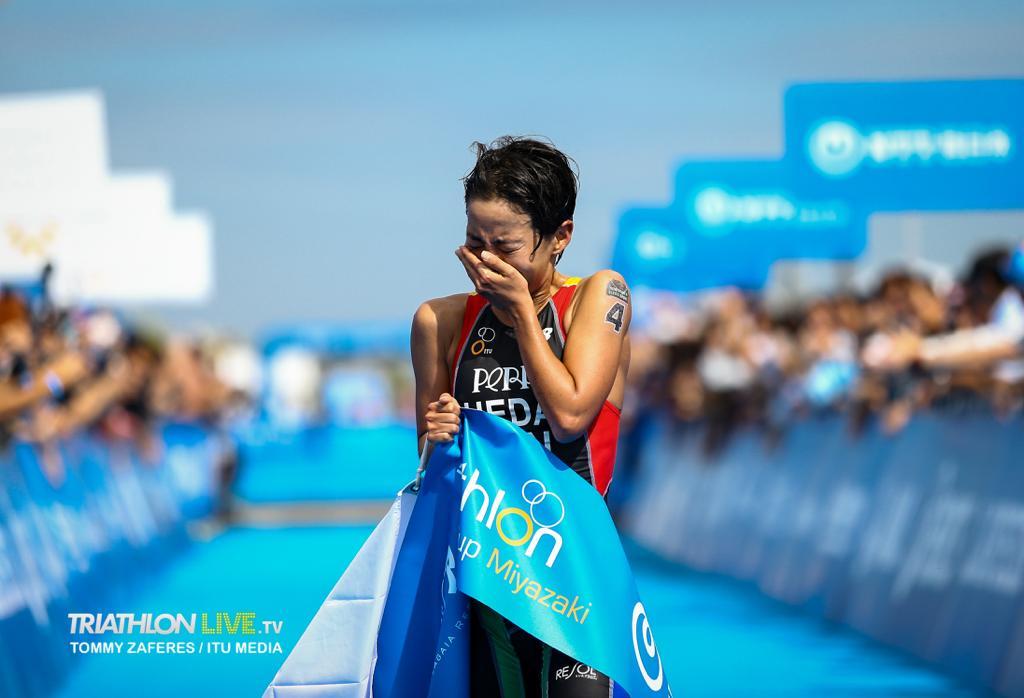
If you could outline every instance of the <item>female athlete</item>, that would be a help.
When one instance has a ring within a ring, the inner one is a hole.
[[[504,137],[487,146],[477,143],[477,163],[464,179],[467,222],[465,243],[454,250],[475,290],[429,300],[418,306],[413,320],[411,346],[416,385],[416,411],[420,450],[453,439],[458,432],[461,406],[476,408],[501,416],[533,434],[541,443],[605,496],[612,479],[620,413],[629,358],[630,293],[621,275],[607,268],[585,277],[562,274],[556,266],[573,237],[577,179],[568,158],[551,144],[528,138]],[[493,698],[586,698],[613,695],[610,678],[546,645],[484,605],[470,599],[471,696]]]

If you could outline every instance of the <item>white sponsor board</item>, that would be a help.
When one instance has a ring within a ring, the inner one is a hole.
[[[212,292],[212,241],[209,221],[200,213],[177,215],[158,228],[141,235],[126,227],[96,229],[66,247],[66,259],[56,264],[51,289],[54,299],[59,303],[85,302],[154,303],[199,303],[208,300]]]
[[[201,214],[174,215],[171,209],[171,184],[168,176],[160,173],[135,173],[115,176],[101,185],[56,193],[39,190],[24,192],[18,197],[0,197],[0,279],[29,279],[37,276],[48,261],[55,267],[51,289],[57,302],[205,302],[212,289],[212,244],[209,221]]]
[[[209,221],[200,214],[174,215],[171,177],[158,171],[108,174],[107,149],[102,95],[90,91],[83,92],[0,97],[0,248],[0,280],[29,281],[38,277],[47,262],[54,265],[51,290],[57,302],[152,303],[195,303],[207,301],[212,291],[212,241]]]
[[[108,177],[108,153],[103,100],[101,93],[94,91],[0,96],[0,153],[4,154],[0,168],[0,191],[66,188],[100,183]]]

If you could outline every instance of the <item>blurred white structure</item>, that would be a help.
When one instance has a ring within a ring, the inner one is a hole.
[[[178,215],[174,213],[171,177],[160,171],[109,173],[103,97],[95,91],[0,98],[0,207],[0,280],[32,280],[49,261],[54,267],[51,291],[56,302],[152,303],[201,303],[208,300],[213,291],[213,261],[211,224],[201,212]]]

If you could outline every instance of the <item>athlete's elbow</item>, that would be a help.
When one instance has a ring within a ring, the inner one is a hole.
[[[583,435],[588,427],[588,423],[584,421],[583,415],[567,412],[548,416],[548,421],[551,428],[552,435],[558,442],[565,443],[573,441]]]

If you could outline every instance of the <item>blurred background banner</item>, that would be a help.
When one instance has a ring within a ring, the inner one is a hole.
[[[30,95],[5,95],[0,98],[0,150],[4,157],[4,166],[0,175],[0,192],[23,192],[50,188],[66,194],[82,186],[99,185],[108,177],[109,169],[106,116],[102,94],[98,89]]]
[[[0,150],[6,157],[0,181],[0,278],[25,280],[38,277],[48,265],[53,269],[49,290],[58,303],[156,303],[197,304],[208,300],[212,292],[214,264],[210,218],[199,212],[178,215],[173,209],[173,184],[168,173],[157,171],[109,171],[103,95],[94,90],[0,98]]]
[[[730,286],[754,290],[762,288],[766,283],[772,259],[764,248],[758,245],[747,251],[734,244],[735,238],[724,239],[717,235],[694,233],[691,221],[682,207],[638,207],[626,209],[618,220],[618,233],[612,254],[611,267],[622,273],[627,283],[642,287],[683,292]]]
[[[785,90],[785,156],[781,161],[759,160],[684,161],[676,170],[671,211],[640,207],[627,209],[620,215],[612,259],[631,283],[680,292],[726,286],[759,289],[767,283],[769,267],[778,260],[854,260],[868,248],[868,217],[877,211],[1024,209],[1024,161],[1019,152],[1024,133],[1024,80],[962,80],[958,81],[796,84]]]
[[[718,240],[723,253],[764,256],[770,262],[781,259],[853,260],[863,252],[867,243],[867,215],[844,198],[812,199],[795,195],[784,162],[763,160],[687,161],[677,169],[675,176],[675,205],[682,208],[691,227],[690,236],[701,235]]]
[[[1024,189],[1017,184],[1024,179],[1024,80],[993,79],[795,84],[785,92],[785,159],[792,171],[792,186],[800,195],[825,198],[840,196],[867,210],[934,210],[1024,208]]]
[[[770,265],[779,259],[852,260],[864,251],[867,241],[867,215],[844,200],[836,198],[816,200],[797,197],[789,185],[788,170],[783,162],[760,160],[685,161],[675,173],[673,202],[664,210],[653,207],[627,208],[621,216],[611,266],[621,272],[630,283],[681,292],[726,286],[760,290],[767,282]]]

